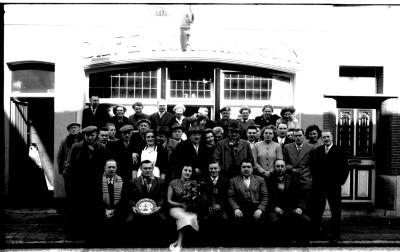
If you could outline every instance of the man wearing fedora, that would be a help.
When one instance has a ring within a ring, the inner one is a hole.
[[[228,133],[228,138],[221,140],[217,143],[216,148],[214,152],[214,160],[218,161],[221,167],[221,175],[230,178],[240,173],[240,166],[241,162],[245,159],[253,160],[252,151],[250,145],[247,141],[240,139],[240,133],[239,122],[236,120],[231,120],[227,127]]]

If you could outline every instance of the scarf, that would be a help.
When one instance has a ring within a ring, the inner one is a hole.
[[[120,176],[117,175],[113,177],[114,191],[114,206],[120,201],[123,182]],[[108,207],[110,206],[108,188],[107,177],[105,176],[103,176],[102,181],[103,201]]]

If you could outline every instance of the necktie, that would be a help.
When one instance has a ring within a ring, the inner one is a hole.
[[[297,151],[299,154],[301,150],[301,146],[297,146]]]
[[[112,210],[114,207],[114,188],[111,178],[108,183],[108,191],[109,195],[110,207]]]
[[[213,184],[216,185],[217,181],[217,179],[213,179]]]
[[[329,151],[329,147],[325,147],[325,153],[327,154]]]
[[[145,181],[146,188],[148,193],[150,192],[151,184],[151,178],[145,178],[144,182]]]

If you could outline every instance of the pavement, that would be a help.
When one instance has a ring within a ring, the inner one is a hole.
[[[57,210],[52,208],[40,209],[5,209],[4,228],[4,249],[35,249],[46,248],[71,249],[83,247],[87,247],[84,241],[73,237],[65,231],[63,217]],[[342,214],[343,219],[342,230],[342,240],[337,244],[332,246],[327,239],[316,240],[312,240],[308,246],[308,250],[313,250],[320,251],[321,248],[330,249],[340,247],[344,248],[357,247],[379,248],[386,247],[400,250],[400,217],[383,216],[381,212],[368,212],[346,211],[344,210]],[[233,248],[206,248],[208,250],[222,251],[226,249],[231,252]],[[195,251],[206,249],[204,248],[194,248]],[[325,221],[325,225],[328,225],[329,221]],[[329,218],[328,213],[325,219]],[[141,250],[148,251],[148,249],[142,249]]]

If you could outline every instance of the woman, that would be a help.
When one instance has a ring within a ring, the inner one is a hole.
[[[294,110],[296,109],[292,106],[288,107],[283,107],[280,113],[281,117],[276,122],[276,126],[280,124],[278,123],[286,123],[288,126],[288,128],[296,128],[294,129],[300,128],[299,122],[298,121],[293,115],[296,110]]]
[[[178,232],[178,240],[170,245],[169,249],[175,251],[179,251],[182,247],[182,243],[184,231],[184,227],[190,227],[197,231],[199,230],[199,227],[197,217],[197,213],[195,212],[198,208],[195,204],[197,200],[199,200],[200,196],[197,190],[198,188],[196,181],[191,180],[192,172],[192,167],[184,165],[182,169],[180,178],[172,180],[169,184],[167,195],[167,200],[171,207],[169,212],[172,217],[176,219],[176,223]]]
[[[166,172],[168,161],[168,153],[166,149],[159,145],[156,145],[156,139],[155,134],[153,130],[149,129],[145,134],[146,145],[139,154],[139,165],[142,161],[147,160],[152,162],[154,166],[153,172],[154,176],[159,177],[163,180],[165,180]],[[142,170],[138,169],[137,177],[141,176],[141,171]]]
[[[113,108],[113,110],[114,116],[110,118],[109,122],[113,123],[115,125],[116,133],[117,138],[120,138],[120,134],[119,129],[123,126],[129,124],[129,120],[128,117],[125,116],[126,110],[126,108],[125,107],[121,105],[118,105]]]
[[[213,159],[213,155],[215,148],[215,138],[212,129],[205,129],[202,136],[204,136],[203,137],[201,142],[206,144],[205,145],[207,153],[207,163],[210,163]]]
[[[264,127],[261,131],[261,135],[262,141],[255,143],[253,150],[253,156],[255,163],[255,170],[260,174],[266,178],[270,177],[270,175],[273,171],[275,159],[283,159],[282,149],[279,143],[272,141],[274,134],[275,130],[275,126],[270,125]]]
[[[321,131],[318,126],[314,124],[307,127],[305,134],[306,139],[308,139],[308,143],[314,146],[314,148],[316,148],[322,145],[323,145],[323,143],[321,139]]]
[[[215,127],[214,127],[212,131],[213,131],[215,140],[216,143],[224,138],[224,131],[222,127],[217,126]]]

